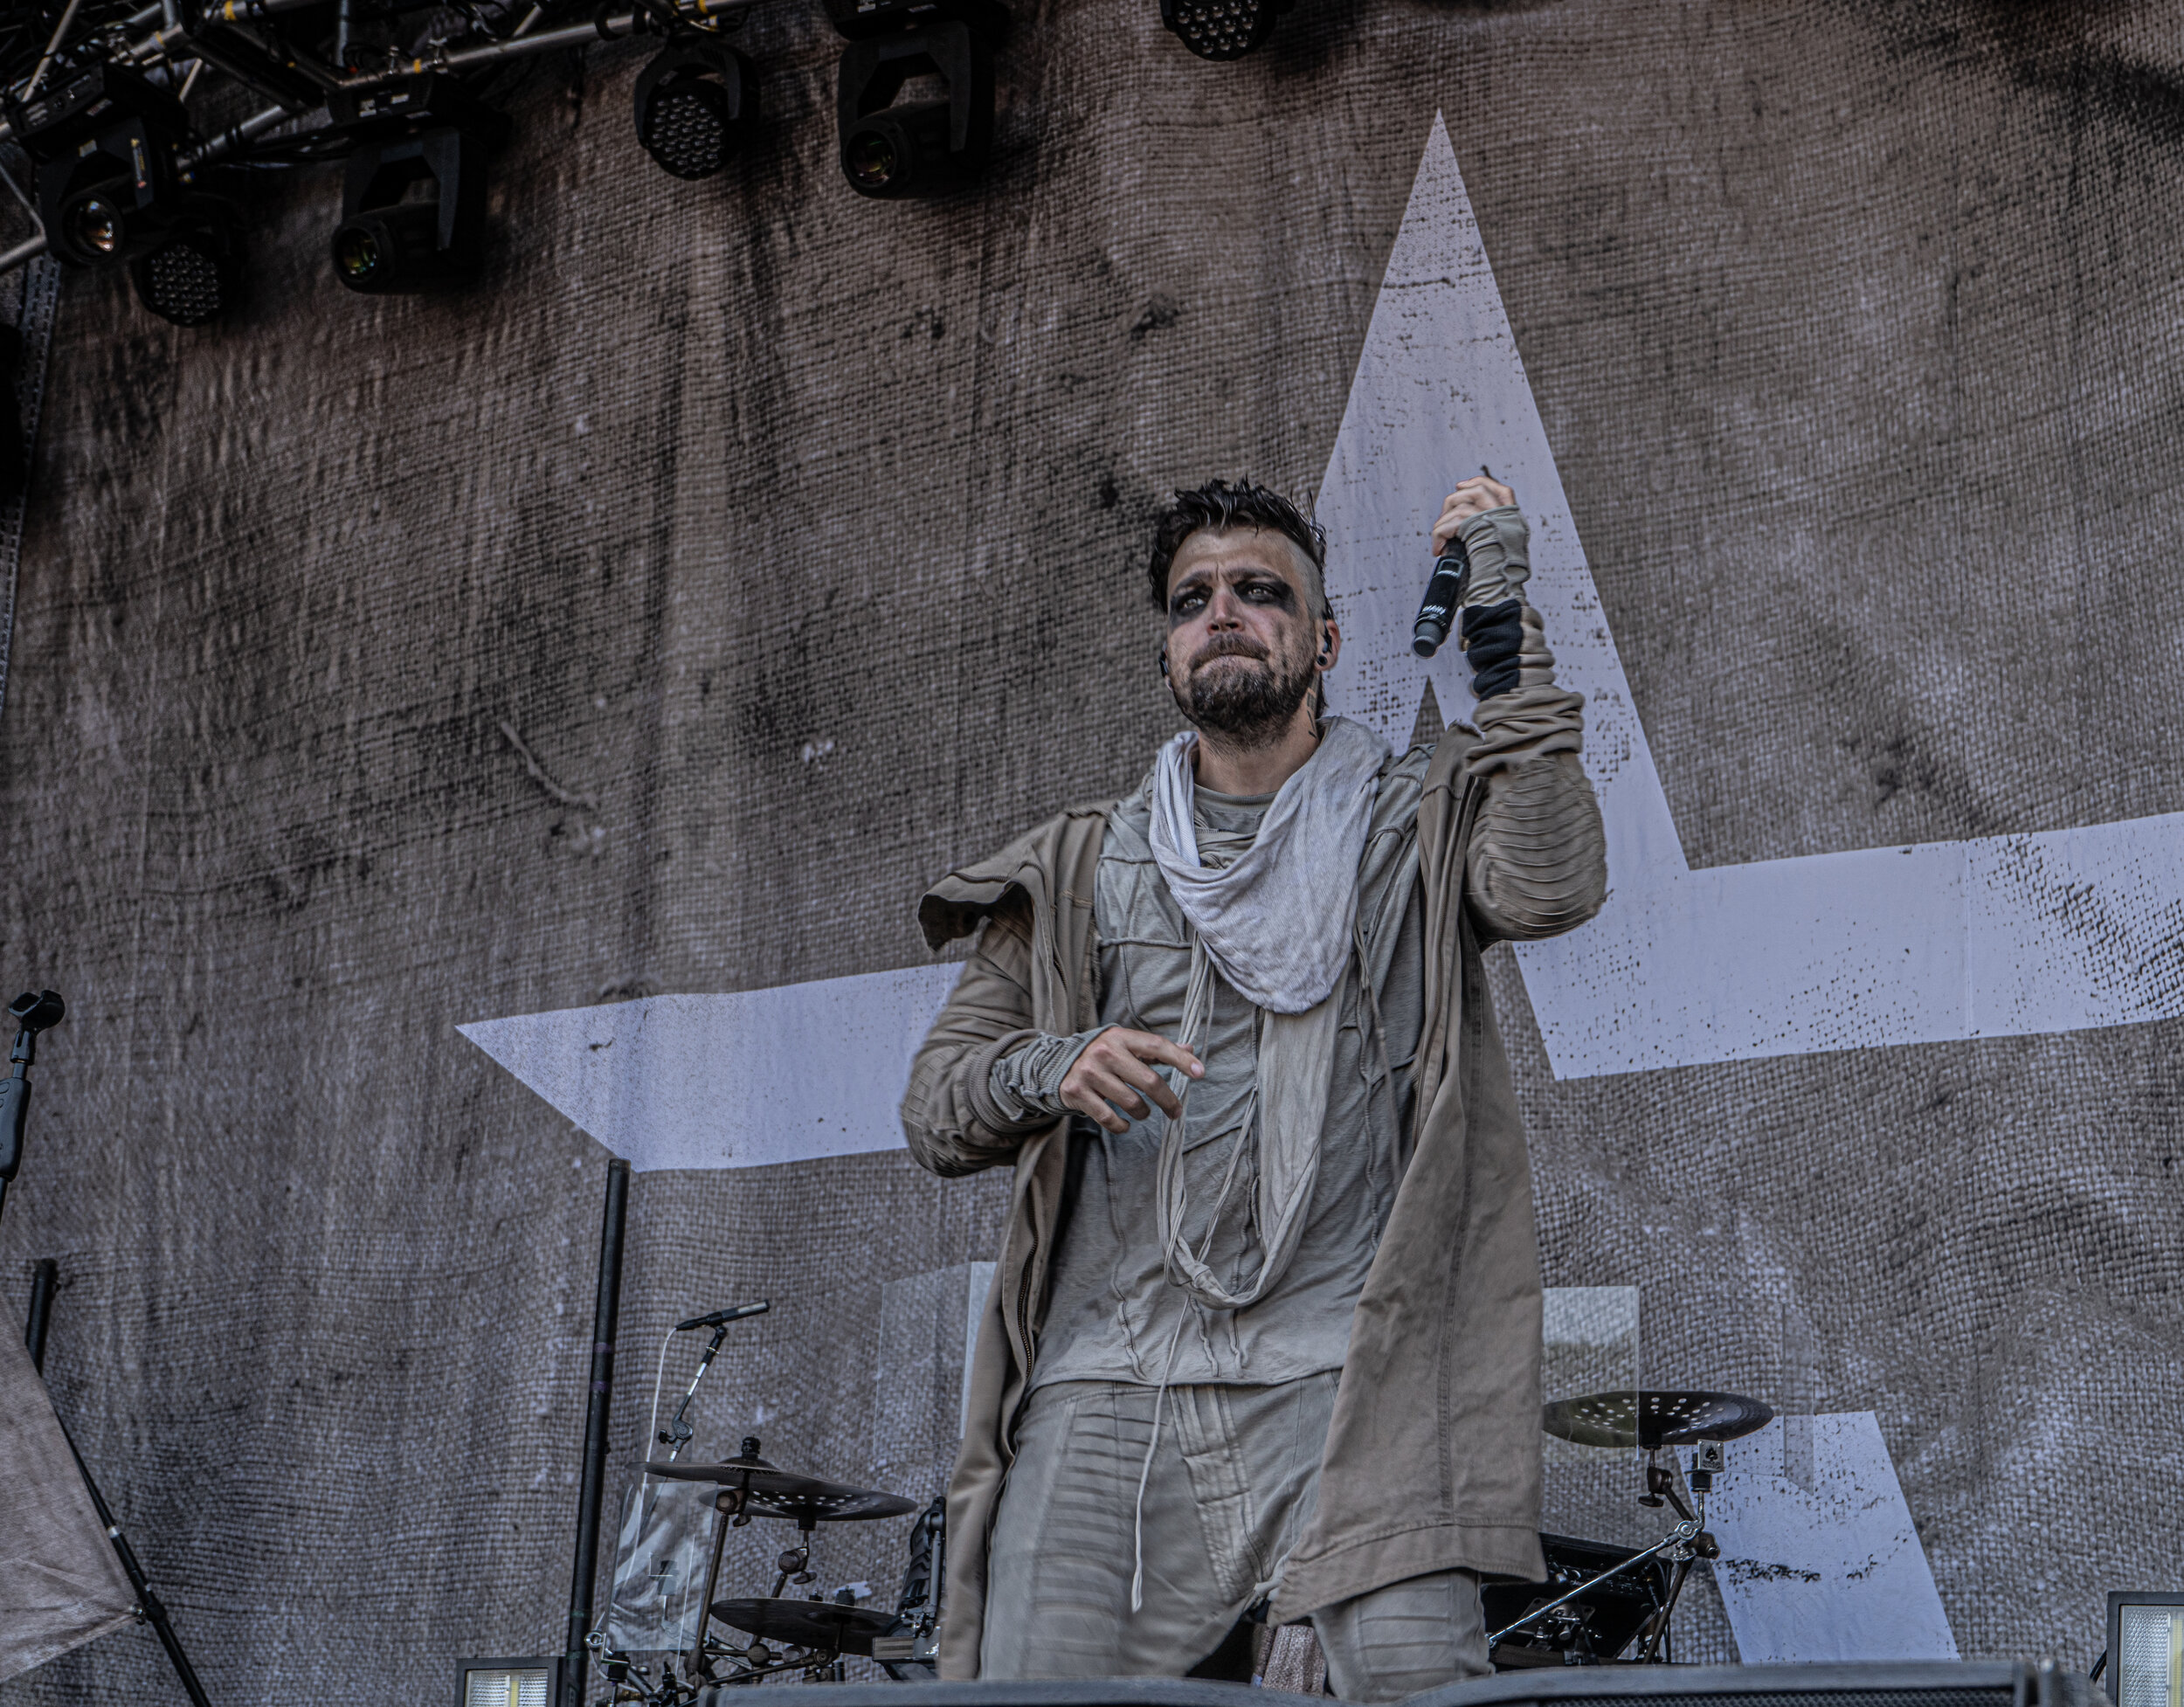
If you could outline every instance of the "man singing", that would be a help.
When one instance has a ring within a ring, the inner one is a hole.
[[[942,1676],[1001,1679],[1185,1674],[1249,1614],[1315,1626],[1337,1694],[1379,1703],[1488,1669],[1479,1579],[1545,1575],[1538,1542],[1540,1286],[1524,1134],[1479,958],[1493,940],[1553,936],[1591,918],[1605,895],[1604,834],[1579,760],[1581,698],[1556,687],[1539,619],[1523,599],[1529,532],[1508,488],[1482,477],[1459,483],[1433,529],[1435,548],[1461,537],[1470,562],[1460,630],[1479,699],[1476,722],[1403,755],[1325,705],[1342,639],[1324,589],[1324,536],[1295,506],[1261,487],[1218,481],[1176,495],[1153,541],[1150,591],[1166,623],[1159,666],[1187,722],[1126,799],[1072,809],[928,893],[919,919],[933,946],[979,932],[957,986],[916,1059],[902,1111],[910,1150],[942,1176],[1013,1164],[1013,1213],[976,1349],[968,1424],[950,1485]]]

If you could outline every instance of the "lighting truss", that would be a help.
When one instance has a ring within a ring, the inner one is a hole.
[[[179,324],[201,324],[232,301],[241,283],[236,196],[245,169],[302,167],[370,155],[361,169],[352,159],[335,254],[336,275],[354,289],[408,289],[474,273],[482,210],[481,160],[503,123],[495,107],[516,61],[640,33],[667,37],[687,61],[722,70],[723,155],[748,128],[756,82],[748,65],[715,41],[758,0],[43,0],[0,10],[0,211],[22,235],[10,245],[0,236],[0,273],[50,251],[71,265],[127,266],[147,308]],[[430,84],[467,105],[461,123],[389,127],[385,110],[402,91]],[[656,142],[687,168],[700,163],[685,100],[670,104]],[[266,104],[224,127],[205,121],[207,111],[234,112],[238,88]]]

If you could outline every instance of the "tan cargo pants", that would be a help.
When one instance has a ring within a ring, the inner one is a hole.
[[[1137,1533],[1138,1487],[1152,1433],[1156,1389],[1123,1383],[1065,1382],[1035,1390],[1019,1425],[1017,1455],[1001,1494],[992,1544],[980,1677],[989,1680],[1182,1675],[1213,1652],[1246,1610],[1267,1595],[1310,1516],[1338,1376],[1332,1372],[1269,1386],[1187,1386],[1169,1388],[1144,1492],[1141,1545]],[[1383,1703],[1489,1670],[1476,1577],[1453,1571],[1397,1584],[1313,1615],[1333,1692],[1352,1701]],[[1133,1614],[1130,1587],[1142,1558],[1143,1605]]]

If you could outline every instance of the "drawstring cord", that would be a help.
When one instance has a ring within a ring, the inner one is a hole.
[[[1157,1390],[1151,1434],[1143,1463],[1136,1495],[1133,1524],[1133,1572],[1130,1593],[1130,1609],[1133,1615],[1142,1610],[1144,1568],[1143,1538],[1143,1515],[1144,1497],[1161,1429],[1165,1394],[1169,1386],[1175,1354],[1188,1312],[1178,1316],[1175,1330],[1171,1336],[1160,1384]]]
[[[1158,1388],[1151,1434],[1136,1494],[1133,1520],[1133,1569],[1130,1606],[1133,1616],[1142,1609],[1144,1581],[1143,1513],[1144,1496],[1162,1427],[1165,1398],[1183,1330],[1197,1301],[1186,1294],[1170,1339]],[[1194,962],[1192,978],[1188,987],[1178,1040],[1196,1054],[1210,1026],[1212,1003],[1210,961],[1193,936]],[[1256,1108],[1255,1086],[1248,1102],[1197,1256],[1204,1263],[1236,1178]],[[1178,1101],[1178,1113],[1167,1123],[1178,1131],[1183,1126],[1192,1080],[1184,1075],[1171,1082]]]
[[[1142,1610],[1144,1569],[1143,1535],[1144,1503],[1164,1420],[1165,1395],[1170,1387],[1176,1355],[1191,1307],[1207,1308],[1187,1290],[1164,1358],[1149,1440],[1134,1500],[1130,1609],[1133,1616]],[[1178,1039],[1196,1054],[1210,1026],[1212,1002],[1210,959],[1192,932],[1194,961]],[[1206,1262],[1240,1170],[1240,1165],[1258,1109],[1255,1082],[1230,1148],[1229,1156],[1204,1234],[1194,1255],[1199,1266]],[[1360,925],[1353,919],[1352,934],[1358,978],[1365,992],[1384,1079],[1392,1089],[1392,1073]],[[1167,1126],[1178,1132],[1184,1128],[1191,1080],[1184,1075],[1171,1082],[1179,1106]],[[1372,1084],[1367,1077],[1367,1129],[1372,1121]]]

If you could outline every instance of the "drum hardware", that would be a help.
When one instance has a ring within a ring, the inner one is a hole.
[[[891,1614],[837,1601],[772,1598],[732,1599],[715,1602],[710,1608],[712,1616],[752,1637],[755,1647],[777,1641],[790,1654],[869,1656],[874,1638],[886,1632],[895,1621]]]
[[[1613,1449],[1642,1448],[1647,1453],[1646,1490],[1639,1503],[1651,1508],[1670,1505],[1680,1520],[1673,1530],[1649,1547],[1625,1554],[1592,1544],[1559,1542],[1559,1545],[1621,1554],[1619,1559],[1587,1574],[1579,1569],[1552,1572],[1555,1582],[1573,1581],[1565,1593],[1531,1607],[1489,1636],[1489,1652],[1499,1649],[1511,1635],[1530,1628],[1546,1639],[1544,1644],[1509,1654],[1507,1662],[1599,1662],[1614,1659],[1635,1641],[1638,1663],[1662,1663],[1669,1655],[1669,1623],[1694,1563],[1718,1557],[1718,1545],[1704,1526],[1704,1498],[1724,1463],[1724,1442],[1753,1433],[1773,1419],[1772,1407],[1744,1396],[1709,1392],[1638,1392],[1624,1390],[1551,1402],[1542,1406],[1545,1432],[1574,1443]],[[1654,1607],[1635,1630],[1616,1634],[1599,1628],[1602,1586],[1650,1562],[1655,1563],[1648,1595]],[[1677,1487],[1674,1448],[1683,1444],[1696,1447],[1687,1476],[1693,1500],[1687,1503]]]
[[[758,1455],[758,1441],[746,1436],[737,1457],[717,1463],[678,1463],[671,1460],[648,1462],[647,1472],[667,1480],[712,1482],[722,1487],[716,1503],[739,1528],[756,1517],[785,1518],[808,1529],[815,1522],[862,1521],[905,1515],[918,1509],[916,1501],[779,1469]]]
[[[1686,1565],[1693,1557],[1715,1555],[1696,1552],[1693,1545],[1704,1536],[1702,1522],[1695,1517],[1685,1519],[1661,1540],[1590,1578],[1554,1600],[1535,1608],[1489,1636],[1489,1650],[1517,1631],[1538,1623],[1597,1589],[1601,1584],[1622,1575],[1648,1560],[1657,1558]],[[1665,1620],[1657,1613],[1651,1623],[1656,1647],[1659,1635],[1665,1633]]]
[[[1481,1586],[1482,1607],[1489,1630],[1516,1628],[1519,1633],[1489,1648],[1489,1660],[1499,1671],[1527,1667],[1603,1663],[1627,1651],[1648,1628],[1667,1595],[1672,1571],[1656,1557],[1610,1579],[1606,1573],[1632,1558],[1634,1549],[1544,1533],[1540,1538],[1548,1575],[1545,1583],[1488,1582]],[[1550,1612],[1546,1604],[1574,1587],[1586,1591],[1579,1598]]]
[[[895,1622],[888,1615],[848,1606],[814,1614],[810,1608],[830,1603],[779,1599],[791,1581],[800,1585],[814,1581],[808,1540],[779,1553],[774,1593],[762,1600],[715,1600],[728,1532],[761,1517],[792,1521],[805,1538],[822,1522],[867,1521],[907,1514],[916,1509],[913,1500],[781,1469],[763,1458],[757,1437],[743,1437],[736,1457],[716,1463],[680,1463],[674,1458],[647,1463],[647,1472],[665,1479],[718,1483],[715,1507],[729,1521],[717,1524],[700,1600],[702,1633],[697,1646],[685,1658],[691,1680],[700,1683],[743,1683],[783,1669],[801,1669],[814,1679],[837,1669],[842,1653],[869,1654],[871,1638]],[[750,1617],[767,1607],[768,1628],[751,1632],[757,1640],[741,1648],[718,1642],[702,1628],[715,1617],[745,1630],[751,1628],[722,1608],[736,1607]],[[777,1656],[764,1641],[786,1630],[802,1637]],[[715,1657],[733,1659],[739,1669],[725,1676],[715,1675]]]
[[[1577,1444],[1606,1448],[1641,1448],[1650,1452],[1657,1448],[1708,1441],[1718,1444],[1753,1433],[1773,1419],[1773,1410],[1760,1401],[1732,1394],[1707,1392],[1636,1392],[1620,1390],[1554,1401],[1543,1406],[1543,1427],[1547,1434]]]
[[[678,1681],[671,1658],[662,1662],[659,1680],[653,1683],[651,1669],[607,1647],[605,1630],[595,1630],[586,1639],[586,1644],[599,1659],[601,1672],[613,1687],[608,1698],[611,1703],[644,1703],[654,1707],[681,1707],[681,1704],[695,1700],[696,1685]]]
[[[941,1590],[945,1580],[946,1503],[944,1496],[935,1496],[912,1529],[905,1573],[894,1620],[887,1633],[874,1638],[870,1655],[894,1681],[906,1683],[931,1682],[936,1678]]]

